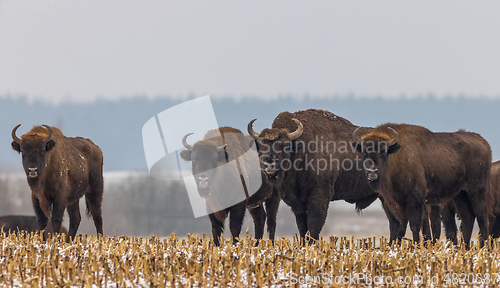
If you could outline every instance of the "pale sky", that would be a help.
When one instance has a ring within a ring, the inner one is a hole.
[[[255,0],[98,1],[56,1],[47,1],[49,11],[12,11],[13,8],[24,10],[30,7],[11,7],[3,4],[0,10],[0,95],[20,94],[57,102],[63,100],[90,101],[98,97],[112,99],[139,94],[148,96],[169,95],[177,97],[210,95],[216,97],[231,95],[236,97],[251,96],[266,98],[289,94],[298,97],[308,94],[314,96],[351,95],[364,97],[381,95],[390,98],[405,95],[411,97],[432,93],[440,97],[457,95],[500,97],[500,1],[441,0],[437,1],[389,1],[357,0],[353,1]],[[14,0],[15,3],[41,3],[36,0]]]

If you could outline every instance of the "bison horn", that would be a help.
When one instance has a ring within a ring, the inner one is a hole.
[[[217,148],[217,152],[221,152],[224,151],[224,150],[227,146],[227,144],[220,146]]]
[[[189,133],[185,135],[182,139],[182,143],[186,149],[189,149],[187,150],[192,151],[192,146],[188,144],[186,140],[188,136],[192,135],[193,134],[195,133]]]
[[[303,132],[303,126],[301,122],[297,119],[293,118],[292,119],[298,126],[297,130],[293,131],[295,132],[288,133],[288,138],[289,136],[290,140],[294,140],[301,136]]]
[[[13,128],[12,133],[12,137],[15,143],[16,142],[18,144],[20,144],[21,140],[21,139],[16,136],[16,132],[17,130],[21,125],[22,124],[19,124]]]
[[[359,143],[361,140],[362,135],[361,135],[360,131],[361,133],[361,128],[362,128],[364,127],[360,126],[353,132],[353,136],[352,137],[354,142]]]
[[[251,136],[256,140],[260,139],[259,138],[260,133],[255,132],[253,128],[253,123],[258,119],[254,119],[250,121],[247,127],[247,130],[250,136]]]
[[[393,138],[389,141],[387,145],[390,146],[391,146],[397,143],[398,142],[398,138],[399,138],[398,134],[393,128],[389,127],[387,128],[390,129],[393,133],[394,134]]]
[[[54,132],[53,134],[53,132],[52,128],[50,126],[46,125],[43,124],[42,126],[49,130],[49,135],[45,138],[44,142],[45,140],[45,143],[47,143],[52,140]]]

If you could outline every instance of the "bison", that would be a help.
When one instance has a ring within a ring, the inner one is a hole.
[[[490,180],[490,192],[492,199],[493,207],[492,211],[492,215],[490,215],[489,222],[490,229],[489,235],[493,238],[500,238],[500,219],[498,218],[500,215],[500,160],[492,163],[491,167]],[[445,225],[445,230],[448,239],[453,241],[453,243],[457,243],[456,237],[450,237],[447,235],[456,235],[457,229],[455,219],[456,211],[454,206],[452,202],[450,202],[440,212],[442,220]],[[438,217],[434,216],[430,220],[438,224],[435,225],[440,225]],[[434,235],[434,230],[433,232],[433,237],[439,238],[439,234]]]
[[[53,232],[60,232],[64,211],[67,209],[70,220],[70,225],[67,237],[68,241],[75,236],[81,220],[79,205],[79,199],[85,195],[88,216],[92,217],[98,234],[103,234],[101,209],[103,194],[103,157],[101,149],[90,140],[79,137],[66,137],[58,128],[45,125],[34,127],[27,133],[18,138],[15,133],[21,124],[12,129],[12,148],[22,154],[22,164],[31,190],[32,202],[37,219],[39,230],[44,230],[50,217]]]
[[[419,241],[419,233],[421,228],[425,204],[432,206],[443,205],[452,200],[462,220],[464,242],[469,246],[474,221],[477,217],[480,232],[481,246],[488,237],[488,226],[491,207],[489,184],[491,161],[491,149],[487,141],[478,134],[461,130],[451,133],[434,133],[424,127],[405,124],[393,124],[389,123],[377,127],[367,134],[357,130],[353,136],[353,146],[363,154],[366,179],[374,191],[378,192],[383,199],[385,207],[392,216],[389,220],[394,229],[401,232],[391,236],[391,242],[403,237],[408,221],[415,241]]]
[[[4,232],[9,232],[9,231],[13,232],[20,231],[33,232],[38,231],[38,224],[36,216],[16,215],[7,215],[0,217],[0,229],[3,229]],[[67,234],[67,229],[62,225],[59,232]],[[51,230],[51,224],[49,220],[46,230]]]
[[[249,122],[247,129],[257,144],[262,168],[266,175],[267,181],[277,190],[282,200],[290,207],[295,216],[301,240],[305,238],[307,231],[313,239],[318,239],[326,218],[330,201],[344,200],[350,203],[355,203],[358,211],[367,207],[378,198],[378,194],[371,189],[366,180],[362,166],[362,155],[350,146],[352,134],[358,127],[347,120],[328,111],[313,109],[291,113],[282,111],[274,120],[271,128],[267,128],[258,133],[254,131],[253,126],[255,119]]]
[[[255,238],[259,240],[263,237],[266,216],[266,212],[269,238],[274,241],[276,225],[276,219],[279,202],[279,196],[271,187],[265,183],[257,161],[257,169],[253,169],[248,156],[240,157],[246,153],[253,154],[256,159],[257,155],[249,146],[251,138],[243,135],[240,130],[230,127],[222,127],[207,132],[202,140],[198,141],[192,146],[187,143],[187,138],[191,133],[184,136],[182,142],[185,148],[180,154],[182,159],[192,163],[192,170],[199,195],[206,199],[206,205],[212,227],[213,240],[215,245],[220,246],[219,239],[224,228],[224,223],[229,213],[230,221],[230,229],[234,245],[241,230],[246,208],[248,208],[255,224]],[[228,207],[220,202],[228,200],[232,203],[230,198],[237,196],[234,192],[236,187],[241,187],[242,182],[247,184],[245,188],[246,199]],[[250,196],[247,187],[251,186],[248,180],[256,177],[263,182],[255,194]],[[226,164],[233,161],[238,165],[237,169],[222,169]],[[265,210],[262,204],[265,200],[266,211]]]
[[[490,189],[494,200],[493,202],[494,204],[492,214],[493,214],[490,218],[490,235],[494,238],[500,238],[500,161],[495,161],[497,162],[492,163],[491,168]]]

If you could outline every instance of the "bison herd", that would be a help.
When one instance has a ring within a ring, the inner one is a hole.
[[[271,127],[256,132],[253,127],[256,119],[249,121],[247,129],[249,135],[244,135],[238,128],[226,127],[208,131],[202,140],[189,144],[187,133],[182,140],[185,150],[180,153],[182,160],[191,162],[193,175],[199,195],[205,199],[215,245],[219,245],[225,220],[228,216],[230,231],[235,244],[240,233],[245,213],[248,209],[254,221],[256,239],[262,239],[266,220],[270,239],[274,241],[279,201],[283,200],[291,209],[294,214],[300,237],[312,241],[318,239],[325,222],[330,201],[343,200],[353,204],[359,212],[379,198],[388,219],[391,242],[401,240],[409,223],[415,241],[419,241],[422,234],[425,240],[438,241],[443,222],[447,239],[457,244],[456,214],[461,220],[462,241],[469,246],[475,219],[479,226],[481,246],[488,237],[500,237],[500,190],[500,162],[491,163],[491,148],[487,141],[478,134],[461,130],[451,133],[436,133],[417,125],[389,123],[374,127],[358,127],[346,119],[324,110],[311,109],[292,113],[283,111],[274,120]],[[48,232],[60,232],[64,210],[68,211],[70,222],[67,240],[75,236],[81,219],[78,202],[85,195],[88,215],[92,217],[98,234],[103,234],[101,206],[103,195],[102,152],[90,139],[65,137],[59,129],[45,125],[37,126],[19,138],[15,135],[19,125],[12,130],[12,148],[22,154],[22,162],[32,194],[32,200],[37,224],[11,223],[3,218],[3,225],[11,229],[44,230],[49,222]],[[236,183],[244,183],[245,200],[226,205],[223,200],[231,200]],[[250,191],[250,179],[259,179],[259,186]],[[257,170],[250,163],[252,158],[258,159]],[[235,169],[218,169],[233,163]]]

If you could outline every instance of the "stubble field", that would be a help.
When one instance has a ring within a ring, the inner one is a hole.
[[[174,235],[166,238],[150,237],[109,237],[79,236],[71,243],[63,242],[59,236],[43,241],[39,234],[7,234],[2,233],[0,237],[0,286],[5,287],[297,287],[313,287],[329,285],[333,287],[389,287],[409,286],[420,287],[454,287],[461,285],[472,287],[488,287],[500,284],[497,278],[500,258],[500,241],[494,241],[481,250],[475,241],[470,250],[443,242],[433,245],[426,243],[413,244],[408,239],[396,246],[389,246],[386,238],[345,238],[329,237],[312,244],[299,245],[297,238],[279,238],[273,246],[270,241],[263,241],[257,246],[248,233],[236,246],[226,239],[220,247],[215,247],[208,236],[191,236],[179,238]]]

